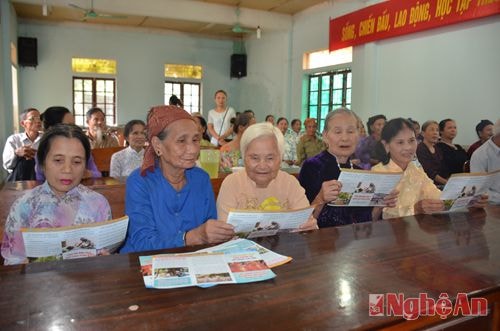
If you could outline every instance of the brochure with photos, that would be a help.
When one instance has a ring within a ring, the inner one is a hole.
[[[402,173],[393,173],[369,171],[364,170],[342,169],[340,175],[337,180],[342,183],[342,188],[336,200],[332,201],[327,205],[338,207],[363,206],[367,206],[371,207],[378,206],[385,207],[384,198],[394,189],[401,179]]]
[[[500,181],[500,170],[489,173],[460,173],[451,175],[441,194],[440,199],[444,201],[445,208],[445,212],[450,212],[470,207],[479,199],[481,195],[487,193],[491,185],[496,182]]]
[[[229,212],[228,216],[227,223],[234,225],[234,231],[238,237],[247,238],[253,238],[276,235],[279,232],[298,230],[300,226],[306,222],[312,213],[314,207],[309,207],[297,210],[277,211],[243,210],[234,210]]]
[[[26,254],[30,262],[40,262],[96,256],[105,252],[111,254],[117,251],[125,239],[129,218],[126,216],[112,220],[87,224],[56,228],[21,228]]]
[[[257,251],[250,251],[246,252],[218,253],[205,252],[188,254],[164,254],[151,256],[151,268],[150,283],[145,286],[160,289],[166,289],[193,286],[208,287],[220,284],[230,284],[256,282],[271,279],[276,276],[269,268]]]
[[[253,253],[258,253],[260,256],[260,260],[263,260],[268,268],[275,267],[287,263],[293,259],[290,257],[281,255],[269,250],[266,248],[250,240],[244,239],[235,239],[219,245],[200,250],[192,253],[174,254],[175,255],[182,256],[197,255],[210,253],[229,254],[235,253],[239,254],[248,252]],[[153,256],[140,256],[139,259],[142,273],[145,285],[148,288],[155,288],[153,273]],[[218,284],[216,283],[198,283],[197,285],[201,287],[208,287]],[[246,274],[247,276],[252,274]]]

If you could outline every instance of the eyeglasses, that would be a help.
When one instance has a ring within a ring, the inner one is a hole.
[[[26,120],[32,122],[41,121],[41,120],[40,116],[32,116],[27,118],[26,119]]]

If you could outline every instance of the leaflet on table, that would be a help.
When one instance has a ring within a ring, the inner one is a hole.
[[[286,211],[258,211],[238,210],[230,211],[226,222],[235,226],[234,230],[237,236],[241,237],[252,238],[275,235],[279,231],[296,230],[301,225],[307,221],[313,210],[313,207],[306,207],[308,208]]]
[[[466,208],[471,206],[479,199],[481,195],[487,193],[492,184],[500,180],[500,170],[489,173],[460,173],[451,175],[446,184],[441,194],[440,199],[444,201],[445,211],[453,211]]]
[[[120,247],[125,238],[128,224],[128,216],[103,222],[99,222],[88,224],[57,228],[21,228],[25,249],[26,255],[31,262],[39,262],[66,259],[70,259],[95,256],[104,252],[113,253]]]
[[[205,252],[190,254],[165,254],[152,256],[152,276],[153,278],[152,287],[164,289],[192,286],[202,286],[222,284],[244,283],[261,281],[274,278],[275,274],[270,270],[258,252],[221,253],[209,253]]]
[[[342,183],[342,188],[336,200],[332,201],[328,205],[337,207],[358,206],[385,206],[384,199],[396,186],[400,180],[402,173],[391,173],[360,170],[342,169],[340,175],[337,180]]]
[[[231,240],[227,242],[211,247],[196,251],[195,253],[234,253],[250,251],[252,252],[257,251],[268,267],[271,268],[284,264],[292,260],[292,258],[278,254],[250,240],[238,238],[240,239]],[[141,272],[143,276],[145,285],[148,288],[153,288],[152,257],[154,256],[140,256],[139,259],[141,267]],[[182,255],[194,254],[192,253],[183,253]]]
[[[261,258],[265,261],[268,267],[271,268],[284,264],[292,260],[291,257],[281,255],[270,250],[250,240],[239,238],[237,239],[228,241],[222,244],[197,251],[198,252],[215,252],[226,253],[235,252],[252,251],[256,251],[260,254]]]

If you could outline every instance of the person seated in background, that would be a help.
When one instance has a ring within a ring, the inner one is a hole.
[[[274,126],[275,122],[275,119],[273,115],[270,114],[265,117],[265,122],[269,122],[270,123]]]
[[[469,158],[470,159],[474,151],[477,149],[484,143],[493,136],[493,124],[491,121],[487,120],[481,120],[476,126],[475,130],[479,138],[479,140],[472,144],[469,148],[467,152],[467,154]]]
[[[476,150],[472,155],[470,162],[470,168],[471,172],[492,172],[500,169],[500,118],[495,124],[493,131],[495,134]],[[494,204],[500,204],[500,177],[497,173],[497,177],[494,179],[493,184],[489,191],[489,201]]]
[[[357,145],[361,145],[363,144],[362,140],[366,139],[367,135],[365,127],[362,120],[359,116],[355,114],[357,119],[358,141]],[[372,167],[369,163],[362,163],[361,160],[356,157],[356,149],[355,152],[351,155],[350,160],[351,163],[361,169],[368,170]]]
[[[105,115],[102,109],[97,107],[93,107],[87,111],[86,116],[87,125],[88,125],[87,135],[90,141],[91,147],[93,149],[97,148],[118,147],[119,143],[115,136],[107,132],[106,127]]]
[[[355,150],[355,158],[360,160],[358,166],[363,169],[368,170],[374,165],[380,162],[380,159],[384,157],[385,152],[383,146],[380,141],[381,133],[386,121],[386,117],[380,114],[370,117],[367,122],[368,132],[368,137],[359,141],[357,146]]]
[[[285,135],[285,148],[284,152],[283,161],[287,166],[298,166],[297,153],[297,146],[300,137],[302,133],[301,130],[301,121],[298,119],[293,119],[291,122],[291,129]]]
[[[289,124],[287,119],[283,117],[279,117],[281,118],[278,118],[276,125],[281,132],[282,132],[283,136],[287,135]]]
[[[235,138],[230,142],[224,145],[220,148],[221,156],[221,167],[223,171],[229,172],[232,167],[243,166],[242,161],[240,149],[240,144],[241,138],[246,129],[250,126],[251,117],[243,113],[237,116],[232,124],[234,135]]]
[[[56,124],[75,124],[75,120],[73,115],[67,108],[60,106],[54,106],[47,108],[41,116],[43,125],[44,131],[46,131]],[[86,167],[83,178],[99,178],[103,176],[97,167],[91,154],[87,162]],[[35,164],[36,180],[40,181],[44,181],[45,179],[44,173],[36,158],[35,159]]]
[[[132,171],[140,167],[141,167],[144,155],[144,149],[146,138],[145,123],[141,120],[131,120],[125,125],[124,132],[126,143],[128,147],[112,155],[110,163],[110,177],[124,177],[129,176]]]
[[[181,100],[175,95],[172,95],[169,99],[169,105],[173,105],[178,107],[183,108],[183,104]]]
[[[32,108],[28,108],[19,115],[20,121],[20,125],[24,128],[24,132],[11,135],[7,139],[3,151],[3,167],[9,173],[6,181],[32,180],[35,179],[35,162],[34,160],[40,139],[41,122],[39,110]]]
[[[439,128],[441,140],[436,144],[436,148],[438,148],[443,156],[442,169],[442,176],[447,179],[453,174],[464,172],[464,164],[469,159],[466,152],[463,147],[457,144],[453,144],[453,141],[457,134],[457,129],[455,121],[451,119],[444,119],[439,124]]]
[[[283,136],[286,137],[288,133],[289,129],[288,131],[289,124],[287,119],[283,117],[279,117],[276,123],[276,127],[282,132]],[[285,137],[284,147],[284,152],[283,156],[282,167],[288,167],[288,163],[291,161],[287,158],[291,155],[289,148],[291,147],[287,145],[286,138]]]
[[[325,119],[325,125],[323,131],[323,139],[327,146],[326,150],[304,162],[299,175],[299,182],[305,190],[307,198],[312,205],[317,205],[314,213],[317,218],[319,228],[364,222],[379,219],[382,211],[381,207],[334,207],[327,204],[336,200],[342,188],[342,183],[337,180],[343,168],[360,168],[350,163],[350,157],[354,152],[359,138],[358,133],[357,116],[347,108],[339,108],[328,113]],[[389,205],[395,205],[396,191],[384,198]]]
[[[203,116],[200,114],[196,115],[193,115],[193,119],[197,125],[199,131],[201,135],[202,140],[201,138],[200,145],[202,147],[215,147],[214,145],[210,143],[210,137],[208,134],[207,129],[207,123]]]
[[[309,203],[305,195],[304,190],[293,176],[280,170],[280,166],[284,147],[284,138],[280,130],[267,122],[254,124],[246,130],[241,139],[241,148],[245,169],[229,175],[223,181],[217,199],[217,211],[220,220],[226,221],[230,209],[261,210],[273,211],[280,210],[291,210],[309,207]],[[302,230],[317,229],[316,219],[311,217],[301,226]]]
[[[126,241],[120,252],[124,253],[221,242],[231,239],[235,235],[233,226],[217,220],[215,200],[209,175],[203,170],[195,166],[200,150],[201,135],[191,115],[178,106],[155,106],[150,110],[147,119],[147,132],[149,144],[145,152],[142,167],[133,171],[127,179],[126,188],[125,210],[130,220]]]
[[[318,154],[324,150],[325,146],[321,138],[317,134],[317,124],[315,118],[307,118],[304,122],[305,129],[306,129],[305,133],[301,136],[297,145],[297,164],[301,165],[305,160]]]
[[[383,211],[383,219],[421,214],[428,214],[444,210],[444,203],[440,199],[441,192],[427,175],[422,168],[416,166],[412,161],[416,152],[417,147],[417,143],[412,123],[406,119],[402,118],[396,118],[387,122],[382,131],[381,137],[387,154],[385,160],[373,167],[372,170],[383,172],[402,172],[403,174],[396,188],[399,192],[397,203],[395,207],[386,207]],[[482,195],[480,199],[473,206],[481,209],[487,204],[488,195]]]
[[[48,129],[41,139],[37,154],[37,159],[43,170],[46,180],[43,184],[27,191],[13,203],[6,221],[4,234],[2,242],[1,252],[6,264],[14,264],[27,263],[28,261],[25,251],[21,228],[52,228],[106,221],[112,218],[109,204],[105,197],[80,184],[84,174],[86,162],[90,156],[91,151],[88,139],[83,131],[78,126],[67,124],[58,124]]]
[[[443,185],[447,183],[447,178],[444,178],[441,174],[441,166],[443,161],[443,157],[440,150],[435,147],[439,139],[439,126],[437,122],[432,120],[430,121],[426,121],[422,126],[422,131],[423,141],[418,144],[416,152],[419,161],[428,177],[433,180],[436,185]]]
[[[258,121],[256,121],[255,113],[250,109],[248,109],[244,111],[243,114],[245,114],[250,117],[250,125],[254,124]]]
[[[413,118],[408,118],[409,121],[413,124],[413,128],[415,132],[416,140],[417,138],[417,143],[421,143],[423,141],[423,137],[420,124],[418,121],[411,119]]]

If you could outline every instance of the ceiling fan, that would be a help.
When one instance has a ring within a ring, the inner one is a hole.
[[[94,1],[90,0],[90,9],[84,8],[74,4],[71,4],[70,2],[69,6],[75,8],[84,12],[83,20],[89,19],[102,18],[107,18],[118,19],[127,18],[127,16],[102,13],[96,12],[94,9]]]
[[[256,32],[257,34],[257,38],[260,39],[261,31],[260,25],[256,28],[248,28],[244,27],[239,23],[240,9],[238,6],[236,9],[236,23],[232,26],[231,30],[233,33],[242,34],[252,33]]]

